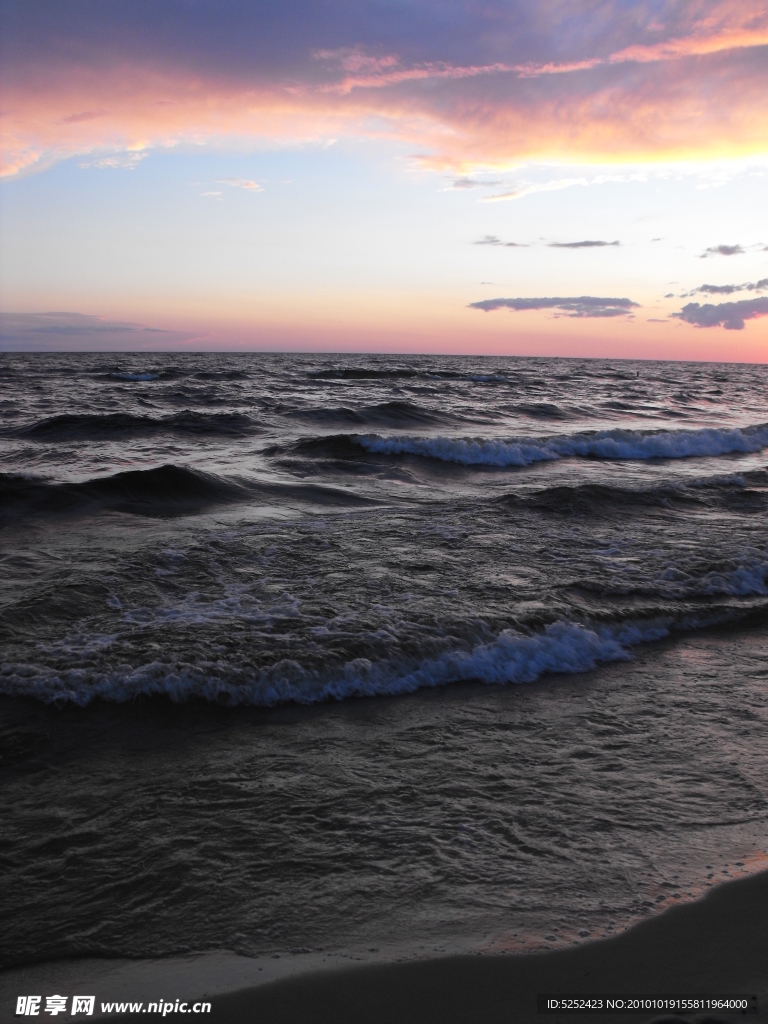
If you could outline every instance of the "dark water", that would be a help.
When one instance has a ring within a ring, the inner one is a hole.
[[[768,367],[562,360],[260,355],[25,356],[0,356],[1,693],[4,908],[0,952],[6,964],[69,955],[139,956],[228,948],[248,953],[425,942],[435,947],[568,941],[602,933],[734,872],[762,867],[768,850],[768,617]]]

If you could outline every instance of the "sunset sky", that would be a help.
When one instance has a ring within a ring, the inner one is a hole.
[[[768,361],[768,0],[464,0],[316,0],[312,2],[209,0],[0,0],[2,43],[0,234],[1,349],[235,349],[485,353]]]

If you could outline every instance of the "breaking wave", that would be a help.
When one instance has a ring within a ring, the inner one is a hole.
[[[407,694],[419,689],[463,681],[476,681],[492,684],[530,683],[547,674],[585,672],[604,662],[632,659],[631,647],[666,636],[669,627],[663,622],[592,628],[566,621],[557,621],[535,636],[506,630],[490,643],[480,644],[468,651],[456,650],[411,666],[389,662],[374,663],[362,658],[351,660],[334,674],[323,674],[286,659],[258,671],[218,663],[172,666],[156,661],[129,671],[115,670],[101,673],[79,668],[72,671],[43,668],[33,665],[3,665],[0,669],[0,693],[35,697],[46,702],[72,702],[84,706],[96,698],[123,703],[140,695],[163,695],[179,702],[194,697],[230,704],[248,704],[268,707],[288,702],[306,704],[356,697]]]
[[[648,618],[610,623],[583,623],[560,619],[533,633],[506,628],[492,640],[420,660],[355,658],[335,668],[321,668],[286,657],[259,669],[225,660],[166,661],[162,658],[134,667],[122,664],[106,670],[82,663],[73,668],[44,666],[32,663],[0,664],[0,694],[33,697],[47,703],[87,705],[97,699],[120,703],[142,696],[164,696],[177,703],[197,698],[222,704],[270,707],[290,703],[305,705],[359,697],[396,696],[462,682],[502,685],[531,683],[550,674],[583,674],[605,663],[633,660],[635,647],[683,632],[766,617],[767,606],[754,598],[767,595],[768,563],[738,566],[726,573],[711,573],[698,583],[701,593],[751,598],[746,604],[723,603],[696,611],[662,612]],[[195,607],[163,611],[161,618],[200,625],[212,618],[234,619],[230,600],[225,608],[206,611]],[[87,648],[108,648],[118,635],[100,637]],[[149,625],[142,616],[137,622],[128,613],[125,620],[133,625]],[[254,608],[247,606],[247,621],[254,620]]]
[[[390,455],[408,454],[466,465],[506,467],[523,467],[538,462],[570,457],[623,460],[670,459],[693,457],[710,457],[739,452],[757,452],[768,446],[768,425],[758,425],[749,428],[684,430],[648,432],[614,429],[545,438],[493,439],[471,438],[354,435],[351,440],[371,453]]]

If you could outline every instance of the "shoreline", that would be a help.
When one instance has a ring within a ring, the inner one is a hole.
[[[614,1021],[657,1021],[673,1019],[664,1012],[537,1014],[537,994],[758,995],[759,1014],[704,1012],[674,1016],[676,1021],[733,1021],[740,1019],[768,1021],[768,870],[755,875],[716,885],[700,900],[675,906],[614,936],[556,950],[514,954],[467,954],[359,964],[342,954],[299,954],[290,958],[245,958],[229,953],[137,962],[100,960],[61,961],[7,970],[0,975],[0,1021],[15,1020],[15,996],[37,989],[64,992],[99,990],[94,1020],[127,1021],[160,1019],[154,1013],[100,1015],[100,1002],[210,997],[213,1011],[202,1018],[210,1024],[232,1024],[245,1020],[284,1024],[469,1024],[502,1021],[517,1024]]]
[[[210,1019],[223,1024],[250,1019],[279,1024],[426,1024],[465,1024],[498,1022],[596,1022],[610,1020],[647,1021],[669,1019],[670,1015],[656,1011],[627,1014],[589,1013],[537,1015],[536,996],[540,993],[758,995],[759,1014],[708,1012],[676,1016],[676,1020],[768,1020],[768,871],[714,887],[703,899],[671,908],[657,917],[640,923],[617,936],[558,951],[507,956],[474,955],[319,972],[232,993],[214,1000]]]

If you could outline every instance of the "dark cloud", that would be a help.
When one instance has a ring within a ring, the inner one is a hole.
[[[589,296],[573,297],[507,298],[490,299],[469,304],[469,308],[479,309],[485,312],[506,308],[516,311],[551,309],[561,310],[569,316],[579,318],[597,318],[630,315],[631,308],[636,308],[640,305],[626,298],[609,298]]]
[[[586,240],[582,241],[565,243],[549,243],[549,247],[572,249],[619,246],[621,244],[618,240],[610,242],[599,240]]]
[[[730,295],[740,291],[759,291],[768,289],[768,277],[753,283],[745,283],[738,285],[714,285],[704,284],[688,292],[687,295],[692,295],[697,293]]]
[[[692,290],[689,294],[703,293],[712,294],[722,294],[729,295],[739,291],[743,290],[743,286],[733,285],[713,286],[715,285],[706,285],[706,284]]]
[[[529,247],[525,244],[512,242],[504,242],[494,235],[488,235],[472,244],[506,247]]]
[[[212,137],[336,138],[343,128],[358,134],[367,122],[379,136],[383,119],[409,146],[417,139],[420,157],[435,167],[508,166],[530,156],[561,161],[567,157],[652,158],[675,152],[737,151],[764,142],[762,112],[768,74],[763,46],[766,16],[735,0],[659,0],[631,3],[608,0],[582,4],[569,0],[492,0],[439,3],[434,0],[320,0],[162,0],[4,0],[0,5],[0,64],[4,107],[14,117],[9,173],[113,145],[115,139],[144,140],[148,146]],[[96,116],[104,103],[111,116]]]
[[[713,304],[687,303],[681,311],[670,315],[693,325],[700,327],[708,327],[721,326],[729,330],[743,330],[746,320],[768,315],[768,297]]]
[[[712,255],[717,255],[730,256],[744,253],[744,249],[740,244],[730,245],[721,244],[713,247],[707,248],[700,258],[707,258]]]
[[[154,328],[131,322],[108,320],[97,316],[68,312],[51,312],[38,314],[8,313],[0,315],[0,351],[50,351],[163,349],[190,338],[191,334]]]
[[[74,55],[104,66],[118,54],[124,59],[192,69],[199,74],[224,71],[229,77],[251,80],[278,72],[296,76],[307,73],[307,57],[319,50],[362,50],[378,58],[397,51],[411,62],[432,61],[478,65],[504,60],[515,64],[543,64],[608,54],[627,45],[654,44],[689,33],[696,17],[682,4],[668,4],[661,35],[656,12],[642,14],[618,4],[615,10],[584,8],[577,17],[569,17],[561,0],[542,0],[535,4],[521,0],[494,0],[488,3],[437,3],[432,0],[371,0],[357,4],[342,0],[293,0],[289,4],[276,0],[162,0],[115,0],[111,4],[92,0],[8,0],[0,6],[8,56],[34,82],[35,67]],[[322,63],[315,61],[315,75],[322,77]]]

